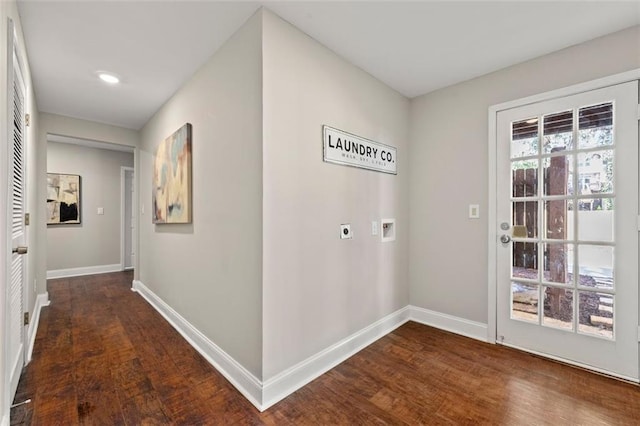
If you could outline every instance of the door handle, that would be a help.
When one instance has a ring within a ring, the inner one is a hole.
[[[20,246],[12,249],[12,253],[22,255],[27,254],[28,250],[28,248],[24,246]]]
[[[510,242],[511,241],[511,237],[508,235],[504,234],[500,237],[500,241],[504,244],[506,244]]]

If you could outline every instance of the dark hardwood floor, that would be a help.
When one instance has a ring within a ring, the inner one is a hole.
[[[610,424],[631,425],[640,423],[640,388],[635,386],[506,348],[487,344],[410,322],[370,346],[263,413],[259,413],[154,310],[140,296],[130,291],[132,273],[117,273],[48,281],[51,306],[42,310],[32,362],[23,370],[15,402],[31,398],[32,402],[11,410],[11,424],[62,425],[85,424],[171,424],[190,425],[213,424],[323,425],[346,424],[430,424],[599,425]]]

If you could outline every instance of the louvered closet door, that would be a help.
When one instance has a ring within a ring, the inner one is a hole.
[[[26,239],[24,222],[25,204],[25,138],[24,111],[25,87],[15,54],[13,60],[12,96],[13,100],[9,114],[13,122],[12,138],[9,149],[10,155],[9,181],[11,213],[9,235],[11,235],[13,249],[25,246]],[[10,281],[9,310],[10,314],[8,344],[8,359],[10,371],[10,395],[13,400],[24,361],[25,341],[23,319],[23,294],[25,286],[25,256],[17,253],[12,253],[10,260]]]

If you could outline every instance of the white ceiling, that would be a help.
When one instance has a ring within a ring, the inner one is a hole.
[[[416,96],[640,23],[640,1],[584,1],[576,2],[500,1],[442,2],[314,1],[217,2],[213,1],[53,1],[19,0],[18,5],[24,32],[38,105],[41,111],[81,118],[136,129],[140,129],[160,107],[262,4],[345,58],[408,97]],[[95,73],[100,70],[112,71],[122,77],[123,83],[113,88],[97,80]]]

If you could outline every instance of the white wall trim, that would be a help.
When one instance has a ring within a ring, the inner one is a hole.
[[[415,306],[410,306],[411,313],[409,318],[416,322],[478,340],[485,342],[487,341],[487,324],[481,323],[458,317],[433,311],[423,308]]]
[[[488,173],[489,177],[488,198],[487,202],[488,208],[488,217],[487,221],[488,231],[488,237],[487,241],[488,251],[488,316],[487,341],[495,344],[497,337],[497,249],[498,230],[497,215],[497,138],[497,112],[490,109],[489,114],[488,130],[489,134],[488,139]]]
[[[120,264],[122,270],[125,266],[124,254],[125,250],[125,233],[124,229],[125,217],[125,183],[126,175],[124,166],[121,166],[120,179]]]
[[[121,271],[122,269],[120,264],[113,264],[109,265],[103,265],[84,267],[54,270],[47,271],[47,279],[51,279],[71,277],[116,272]]]
[[[226,378],[255,406],[262,411],[262,382],[213,342],[204,335],[159,297],[138,280],[134,280],[132,290],[137,292],[169,322],[180,334]]]
[[[488,121],[489,186],[488,215],[488,319],[486,339],[491,343],[495,343],[497,336],[497,263],[496,251],[498,246],[497,199],[496,189],[497,177],[497,115],[500,111],[577,94],[640,79],[640,68],[586,82],[585,82],[527,97],[494,105],[489,108]]]
[[[486,341],[488,325],[410,305],[390,314],[267,380],[263,382],[246,369],[222,349],[204,335],[139,280],[133,280],[132,291],[137,292],[177,330],[187,341],[194,348],[226,378],[261,412],[267,409],[368,346],[409,321],[413,321],[482,341]]]
[[[126,200],[126,173],[130,172],[134,173],[134,180],[135,178],[135,170],[133,167],[121,166],[120,181],[120,251],[120,260],[121,270],[133,269],[133,266],[129,267],[125,267],[125,228],[126,220],[125,216],[126,212],[125,206]],[[132,204],[132,212],[135,212],[135,208]],[[133,181],[131,185],[135,185]],[[133,236],[132,238],[132,245],[133,243]]]
[[[353,355],[410,320],[409,305],[397,311],[392,313],[333,345],[312,356],[264,382],[263,387],[263,411],[344,361]]]
[[[34,309],[32,317],[30,320],[28,331],[28,333],[27,363],[31,361],[34,347],[35,339],[37,332],[39,323],[40,315],[42,308],[50,305],[50,302],[48,292],[46,292],[37,295]]]

